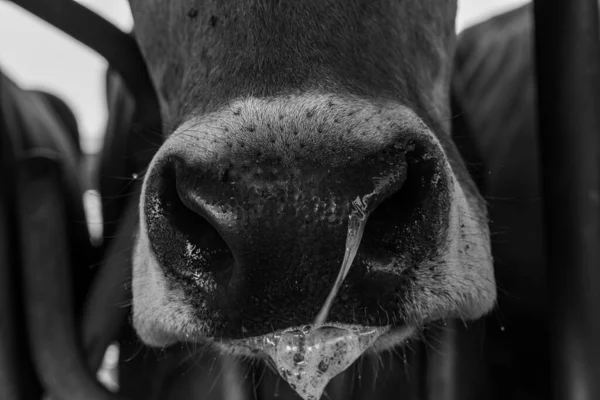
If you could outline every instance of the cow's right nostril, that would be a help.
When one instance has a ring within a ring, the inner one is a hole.
[[[224,239],[206,217],[201,214],[201,209],[186,196],[186,191],[177,175],[176,161],[164,160],[163,165],[155,169],[153,175],[148,178],[144,206],[148,233],[153,250],[160,263],[168,273],[174,274],[204,292],[203,295],[210,297],[210,293],[214,293],[218,286],[226,286],[231,278],[234,262],[233,255]]]

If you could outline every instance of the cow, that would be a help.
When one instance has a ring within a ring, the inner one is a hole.
[[[0,69],[0,172],[2,176],[0,188],[0,267],[2,339],[0,345],[0,378],[2,382],[0,396],[4,398],[41,397],[42,390],[35,376],[33,362],[29,358],[33,351],[23,338],[29,334],[28,323],[39,310],[48,286],[72,299],[64,313],[78,316],[71,322],[79,328],[83,322],[81,317],[88,291],[97,269],[76,267],[93,265],[100,261],[100,251],[91,244],[85,217],[82,196],[86,183],[80,174],[82,154],[80,149],[77,122],[72,112],[60,98],[41,90],[24,90]],[[41,250],[45,247],[61,247],[67,265],[58,266],[78,285],[73,285],[52,275],[52,266],[45,268],[34,261],[50,256]],[[42,349],[52,341],[52,327],[48,323],[41,329],[33,333]],[[48,226],[43,220],[52,220],[61,226]],[[29,273],[32,278],[25,285],[22,278]],[[51,238],[38,240],[50,231]],[[54,285],[49,285],[48,275]]]
[[[210,381],[220,377],[232,398],[232,378],[248,383],[243,369],[266,364],[252,384],[272,385],[257,397],[318,397],[286,370],[285,356],[291,356],[295,373],[323,358],[302,349],[302,340],[322,349],[360,345],[354,353],[392,370],[375,372],[359,367],[334,379],[325,394],[332,398],[389,398],[402,389],[403,365],[381,357],[424,337],[429,327],[444,326],[453,319],[474,320],[486,315],[496,305],[496,278],[500,279],[500,314],[511,314],[500,326],[487,317],[485,358],[472,364],[469,379],[483,378],[498,398],[543,398],[543,367],[531,380],[532,359],[526,350],[544,347],[543,294],[541,235],[522,235],[530,229],[541,232],[535,155],[508,166],[497,142],[535,149],[530,45],[531,9],[527,7],[493,19],[464,32],[457,42],[454,30],[455,2],[413,1],[398,2],[281,1],[176,2],[131,0],[136,36],[160,100],[164,137],[147,169],[132,175],[141,188],[127,214],[131,236],[132,331],[122,334],[121,387],[127,398],[184,398],[205,394],[219,399]],[[122,183],[104,181],[108,204],[124,191],[123,176],[132,171],[119,134],[131,134],[132,105],[109,73],[108,84],[112,137],[102,162]],[[351,226],[358,219],[365,229],[348,275],[338,280],[348,241],[358,231]],[[487,206],[491,211],[497,273],[492,268]],[[393,375],[395,393],[369,386]],[[346,349],[324,361],[351,362]],[[460,398],[481,398],[473,381],[470,393]],[[297,350],[272,348],[274,340]],[[139,341],[160,351],[145,349],[141,358]],[[519,357],[499,369],[506,356]],[[338,292],[331,291],[336,281],[342,281]],[[369,379],[367,388],[353,382]],[[521,101],[518,114],[510,105]],[[528,220],[510,219],[522,213]],[[241,376],[230,374],[242,366]]]
[[[90,242],[81,196],[86,185],[79,173],[81,154],[77,122],[70,108],[58,96],[39,90],[24,90],[0,69],[0,127],[3,138],[2,161],[5,172],[14,175],[5,181],[7,194],[13,193],[10,182],[16,180],[17,170],[14,165],[34,153],[51,153],[61,162],[65,197],[67,202],[69,226],[68,231],[72,259],[75,264],[89,265],[98,257]],[[76,289],[76,303],[83,304],[86,292],[93,275],[90,271],[74,270],[73,273],[82,285]]]
[[[477,320],[494,308],[496,293],[486,207],[451,137],[450,81],[456,41],[454,23],[457,2],[415,1],[226,1],[131,1],[135,36],[149,69],[160,103],[165,139],[144,174],[132,260],[132,323],[138,337],[147,345],[162,348],[184,343],[253,359],[266,359],[304,398],[318,398],[320,391],[310,392],[301,377],[304,363],[312,365],[318,359],[302,350],[302,340],[327,352],[332,343],[368,343],[353,355],[385,352],[420,334],[426,326],[454,319]],[[365,228],[355,259],[330,305],[324,307],[343,262],[350,221],[358,214]],[[327,360],[349,362],[349,350]],[[292,355],[285,347],[297,348]]]

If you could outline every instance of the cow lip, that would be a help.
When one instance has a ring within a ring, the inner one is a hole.
[[[390,326],[366,326],[343,323],[332,322],[328,322],[319,325],[309,324],[281,329],[267,334],[239,339],[214,339],[218,346],[225,348],[242,348],[253,349],[262,341],[271,339],[284,334],[297,333],[303,333],[334,330],[354,332],[358,334],[365,333],[376,329],[383,330],[385,334],[393,328]]]
[[[413,331],[405,326],[398,327],[384,326],[361,326],[338,323],[327,323],[319,325],[307,325],[289,328],[264,335],[242,339],[214,341],[216,345],[223,351],[236,355],[249,355],[264,358],[283,379],[304,399],[319,399],[328,383],[336,376],[353,364],[359,357],[371,350],[379,339],[398,330],[403,330],[402,340],[406,339],[408,331]],[[379,348],[389,347],[385,344]]]

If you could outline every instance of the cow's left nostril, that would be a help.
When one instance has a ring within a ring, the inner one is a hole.
[[[160,263],[171,273],[184,278],[201,289],[213,291],[216,285],[225,287],[231,278],[234,261],[232,254],[227,244],[216,229],[201,212],[196,203],[189,198],[189,191],[182,185],[181,178],[177,176],[177,161],[166,159],[147,182],[145,209],[146,219],[153,249]]]
[[[364,253],[373,264],[372,271],[379,271],[378,265],[394,266],[398,271],[419,265],[422,260],[431,256],[430,252],[436,249],[436,241],[444,228],[443,220],[448,216],[448,190],[446,173],[443,167],[443,156],[436,153],[435,148],[422,143],[411,143],[405,151],[407,170],[406,178],[401,188],[389,194],[370,215],[366,225],[362,249]]]

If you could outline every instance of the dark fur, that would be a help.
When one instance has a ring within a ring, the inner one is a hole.
[[[439,77],[448,74],[449,51],[453,46],[455,1],[375,0],[250,1],[196,1],[192,2],[140,1],[132,0],[131,4],[136,23],[135,32],[163,100],[167,107],[166,114],[172,127],[188,114],[211,112],[235,98],[250,96],[263,97],[321,89],[335,93],[346,92],[379,100],[390,98],[406,103],[420,114],[429,114],[432,104],[442,109],[433,111],[447,117],[448,103],[434,104],[432,83]],[[188,12],[193,7],[199,12],[190,19]]]

